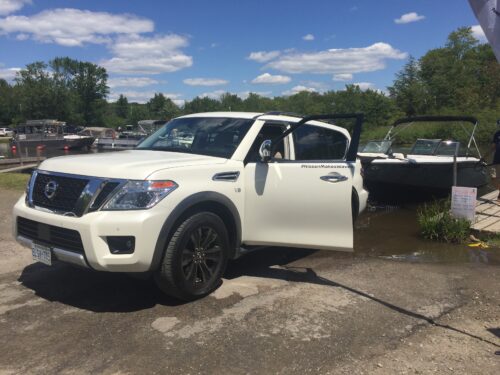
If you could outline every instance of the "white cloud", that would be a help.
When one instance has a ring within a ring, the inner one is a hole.
[[[313,34],[307,34],[301,38],[305,41],[313,41],[315,38]]]
[[[208,97],[206,98],[214,99],[218,100],[224,94],[228,92],[224,90],[215,90],[215,91],[203,93],[199,95],[198,96],[198,97],[203,98]]]
[[[152,79],[148,77],[116,77],[108,79],[108,85],[110,88],[121,87],[143,87],[153,85],[160,83],[159,81]]]
[[[300,85],[309,87],[314,88],[319,92],[323,92],[328,90],[330,87],[328,83],[308,80],[305,80],[300,82]]]
[[[272,75],[268,73],[263,73],[265,74],[260,75],[254,79],[252,81],[253,84],[283,84],[291,82],[291,78],[287,76],[281,75]]]
[[[244,100],[248,98],[248,97],[251,93],[256,94],[260,96],[266,97],[270,97],[272,94],[272,92],[270,91],[244,91],[238,93],[237,96]]]
[[[262,63],[267,62],[276,58],[282,53],[279,51],[267,51],[269,52],[263,51],[260,51],[256,52],[251,52],[247,59],[255,61]]]
[[[21,68],[1,68],[1,65],[0,67],[0,79],[3,79],[10,82],[11,81],[13,81],[15,77],[17,72],[21,70]]]
[[[312,92],[316,92],[318,91],[314,88],[312,87],[308,87],[301,85],[297,85],[299,86],[295,86],[289,90],[285,91],[282,93],[284,96],[288,96],[293,95],[299,93],[303,91]]]
[[[352,84],[355,86],[357,86],[363,91],[369,90],[367,89],[375,90],[375,86],[373,83],[367,82],[357,82]]]
[[[334,80],[332,81],[351,81],[353,78],[353,74],[348,73],[344,73],[342,74],[335,74],[332,79]]]
[[[425,19],[425,16],[421,15],[419,15],[415,12],[412,12],[404,14],[399,18],[394,20],[395,23],[398,24],[404,24],[421,21],[421,20]]]
[[[150,37],[143,37],[138,35],[120,36],[117,40],[109,49],[116,55],[110,59],[101,61],[100,65],[104,66],[109,72],[125,74],[156,74],[170,72],[174,72],[192,65],[192,57],[185,54],[181,49],[189,44],[186,37],[174,34],[167,35],[157,35]]]
[[[187,78],[189,79],[184,79],[183,81],[186,85],[193,86],[216,86],[225,85],[229,83],[229,81],[223,79],[211,78]]]
[[[485,34],[481,26],[479,25],[473,25],[475,26],[471,26],[471,28],[473,36],[481,42],[483,43],[487,42],[487,39]]]
[[[21,9],[27,4],[31,4],[33,2],[30,0],[0,0],[0,15],[5,15],[16,12],[17,11]]]
[[[154,31],[154,24],[151,20],[127,14],[113,14],[105,12],[95,12],[84,10],[66,8],[46,10],[31,16],[9,16],[0,20],[0,34],[18,34],[21,39],[31,38],[38,41],[49,43],[55,43],[65,46],[81,46],[86,43],[102,44],[111,42],[110,36],[121,34],[134,34]]]
[[[268,63],[264,68],[271,68],[288,73],[304,73],[327,74],[350,74],[362,72],[371,72],[384,69],[386,65],[386,60],[393,59],[403,60],[407,58],[407,53],[402,52],[385,43],[379,42],[367,47],[362,48],[334,49],[309,53],[301,53],[291,52],[281,56],[277,59]]]
[[[128,100],[129,102],[146,103],[158,93],[157,91],[135,91],[131,90],[129,91],[117,91],[111,92],[108,96],[108,101],[113,102],[117,100],[120,95],[124,95]],[[179,99],[183,96],[181,94],[171,93],[161,93],[166,97],[171,99],[175,104],[180,105],[177,103],[184,103],[184,99]]]
[[[270,97],[273,93],[270,91],[244,91],[237,93],[231,92],[224,90],[215,90],[215,91],[203,93],[197,96],[201,98],[205,98],[205,97],[213,99],[218,100],[220,99],[222,95],[227,94],[236,95],[242,99],[245,100],[250,94],[251,93],[266,97]]]

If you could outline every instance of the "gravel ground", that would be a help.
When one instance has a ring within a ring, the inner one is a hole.
[[[412,262],[298,249],[268,249],[248,255],[230,264],[223,284],[212,296],[187,304],[163,296],[151,281],[134,279],[125,275],[92,272],[61,264],[49,267],[31,261],[30,252],[12,240],[10,211],[20,192],[0,190],[0,374],[55,373],[81,374],[88,373],[119,374],[151,373],[222,374],[312,373],[331,374],[426,374],[431,373],[500,374],[500,267],[492,264],[449,262]]]

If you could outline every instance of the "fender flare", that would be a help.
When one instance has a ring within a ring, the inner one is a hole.
[[[230,258],[234,257],[238,252],[241,241],[241,219],[238,210],[232,201],[226,196],[216,192],[209,192],[200,192],[192,195],[182,200],[168,216],[163,225],[158,236],[150,267],[150,271],[157,270],[160,266],[164,253],[165,248],[179,219],[191,208],[200,203],[216,203],[225,207],[230,212],[236,230],[234,248],[230,250],[234,251],[230,254]]]

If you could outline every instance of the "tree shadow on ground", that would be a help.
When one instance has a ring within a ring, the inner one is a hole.
[[[327,279],[318,275],[312,268],[304,267],[298,267],[282,266],[278,268],[269,268],[261,272],[254,273],[253,276],[285,280],[291,282],[308,283],[339,288],[362,297],[366,298],[400,314],[419,320],[424,324],[427,324],[461,334],[482,342],[487,343],[500,349],[499,345],[487,339],[449,325],[440,323],[434,319],[424,315],[396,305],[372,295],[339,282]],[[498,336],[499,329],[488,330]]]
[[[142,280],[123,274],[91,271],[77,268],[65,264],[57,263],[51,267],[36,263],[26,267],[18,279],[24,286],[33,290],[37,296],[50,301],[56,301],[82,309],[97,312],[132,312],[151,308],[159,304],[167,306],[178,306],[185,303],[165,295],[158,289],[151,278]],[[263,251],[254,252],[234,261],[230,262],[225,277],[232,280],[243,275],[283,280],[290,282],[308,283],[339,288],[368,299],[396,312],[421,321],[423,324],[427,324],[459,333],[494,346],[498,348],[500,345],[478,336],[446,324],[442,324],[433,319],[421,314],[396,305],[339,282],[321,277],[312,268],[288,266],[293,262],[313,255],[324,256],[325,252],[303,249],[270,248]],[[340,261],[353,259],[351,254],[327,252],[328,258],[334,257]],[[498,336],[498,329],[492,329],[492,333]]]

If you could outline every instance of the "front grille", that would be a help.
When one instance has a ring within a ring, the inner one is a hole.
[[[108,197],[119,184],[119,182],[106,182],[104,186],[101,191],[96,198],[90,208],[91,211],[94,211],[100,208],[100,207]]]
[[[81,237],[78,231],[63,228],[42,223],[27,219],[22,217],[17,217],[17,234],[37,242],[70,251],[82,254],[84,253],[83,243],[82,242]]]
[[[49,175],[41,173],[38,173],[36,177],[32,194],[33,203],[34,205],[58,211],[67,212],[75,212],[75,207],[78,200],[89,180],[80,178],[66,177],[55,175]],[[46,185],[53,180],[58,185],[54,195],[50,200],[45,194]]]

